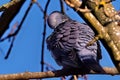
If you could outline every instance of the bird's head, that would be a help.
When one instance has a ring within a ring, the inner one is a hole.
[[[48,17],[48,21],[47,19],[49,27],[53,29],[54,29],[59,25],[62,23],[63,23],[69,19],[69,17],[67,15],[63,14],[62,13],[58,11],[56,11],[52,12]]]

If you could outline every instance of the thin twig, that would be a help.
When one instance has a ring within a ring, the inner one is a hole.
[[[17,35],[20,30],[25,19],[28,14],[28,13],[30,10],[32,6],[32,4],[31,2],[28,8],[25,13],[25,14],[22,19],[20,25],[19,25],[17,30],[12,34],[10,34],[6,37],[3,39],[0,40],[2,41],[13,36]]]
[[[64,15],[65,12],[64,7],[64,1],[63,0],[59,0],[60,2],[61,11]]]
[[[12,41],[6,55],[4,58],[4,59],[8,59],[9,56],[13,46],[15,38],[15,36],[13,36]],[[13,34],[15,30],[18,26],[18,22],[16,22],[12,28],[8,36],[4,38],[2,38],[4,39],[0,41],[2,41],[6,40],[9,35]]]
[[[44,70],[44,63],[43,65],[44,59],[44,47],[45,43],[46,31],[46,26],[47,14],[46,16],[48,6],[50,2],[50,0],[48,0],[45,7],[44,16],[44,23],[43,36],[42,44],[41,57],[41,72],[45,71]]]
[[[12,37],[11,35],[13,35],[14,34],[15,29],[17,29],[18,26],[18,22],[15,23],[12,28],[9,34],[5,37],[4,38],[0,39],[0,42],[4,41],[5,40],[9,38]],[[13,37],[14,37],[14,36]]]
[[[4,59],[8,59],[9,56],[13,46],[15,39],[15,35],[12,39],[12,41],[10,45],[10,48],[9,48],[7,53],[5,57],[4,58]]]
[[[25,15],[24,15],[20,24],[18,27],[18,28],[14,34],[13,35],[19,34],[18,33],[20,30],[22,26],[22,25],[26,18],[28,14],[28,13],[30,10],[33,4],[31,2],[28,8],[25,13]]]
[[[35,2],[37,6],[38,6],[42,13],[44,13],[44,11],[39,2],[37,1]]]
[[[25,1],[26,0],[13,0],[9,2],[10,3],[5,4],[6,6],[6,8],[0,17],[0,27],[1,25],[0,30],[0,39],[2,36],[9,27],[10,24],[13,19],[17,14],[17,12],[18,14],[20,10]],[[3,6],[5,7],[4,5]]]
[[[28,8],[25,13],[25,15],[24,15],[20,24],[18,27],[18,28],[14,33],[9,35],[5,38],[3,40],[7,39],[8,38],[13,37],[13,39],[11,43],[10,47],[6,56],[5,57],[6,60],[8,58],[13,46],[14,40],[15,42],[15,37],[13,36],[16,36],[20,30],[24,21],[25,20],[27,15],[28,15],[28,13],[30,10],[32,6],[32,4],[31,2]]]

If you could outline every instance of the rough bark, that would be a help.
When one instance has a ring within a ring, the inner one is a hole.
[[[96,73],[92,71],[89,73],[88,73],[84,71],[82,70],[84,69],[72,69],[68,70],[58,70],[54,71],[40,72],[28,72],[20,73],[16,74],[18,73],[14,74],[10,74],[0,75],[0,80],[18,80],[19,78],[19,80],[34,79],[49,78],[65,76],[71,75],[75,75],[75,74],[79,75],[83,74],[81,75],[86,74],[98,74],[100,73]],[[106,75],[119,75],[119,73],[116,68],[111,68],[105,67],[104,69],[106,73]]]
[[[109,0],[105,0],[105,4],[100,4],[100,0],[91,0],[93,1],[87,0],[82,0],[84,1],[82,5],[79,0],[65,0],[65,2],[77,12],[88,24],[89,25],[91,26],[96,33],[98,33],[98,37],[101,41],[109,53],[110,56],[114,64],[119,71],[120,73],[120,47],[119,49],[120,45],[120,28],[118,24],[118,20],[120,20],[120,16],[115,13],[117,13],[112,5]],[[86,12],[81,11],[81,7],[82,8],[84,9],[86,6],[92,11]],[[100,5],[101,5],[103,6],[99,8]]]
[[[0,38],[1,38],[5,31],[8,29],[11,22],[17,14],[21,8],[25,1],[26,0],[12,0],[12,1],[8,3],[1,6],[0,7],[0,11],[3,11],[2,15],[0,17]]]

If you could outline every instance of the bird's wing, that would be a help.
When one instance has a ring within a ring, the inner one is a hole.
[[[76,30],[78,30],[76,25],[76,27],[72,27],[75,26],[76,23],[74,21],[70,20],[71,21],[68,21],[58,26],[57,27],[54,31],[47,39],[47,46],[50,51],[51,51],[54,58],[58,64],[64,66],[64,65],[75,66],[75,64],[78,65],[78,57],[76,57],[77,55],[74,49],[74,47],[76,43],[77,38],[79,33],[77,32],[80,32]]]
[[[86,47],[88,48],[85,47],[89,42],[90,41],[93,39],[95,34],[94,33],[92,29],[88,26],[72,20],[70,20],[66,22],[62,24],[61,24],[58,26],[57,27],[54,31],[47,39],[47,44],[48,44],[47,46],[50,51],[51,51],[54,58],[58,64],[64,66],[68,66],[66,65],[73,67],[80,67],[81,65],[81,59],[83,59],[87,57],[81,58],[82,57],[86,55],[89,56],[89,52],[90,54],[90,55],[94,56],[95,60],[99,59],[98,60],[98,62],[101,56],[101,53],[96,52],[99,51],[100,51],[99,44],[98,46],[96,42],[91,46]]]

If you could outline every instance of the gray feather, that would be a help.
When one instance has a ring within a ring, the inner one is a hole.
[[[89,70],[94,70],[94,71],[103,73],[104,71],[100,65],[99,66],[99,61],[101,58],[101,52],[99,42],[96,42],[90,46],[87,46],[86,48],[87,43],[88,43],[94,38],[95,34],[91,28],[87,25],[86,24],[82,24],[76,21],[71,19],[65,15],[59,12],[53,12],[48,18],[48,22],[49,26],[53,28],[54,30],[52,34],[46,39],[48,49],[51,51],[52,55],[55,60],[59,65],[64,67],[65,68],[71,68],[69,67],[77,68],[81,68],[83,67]],[[55,17],[57,14],[57,18]],[[52,25],[54,24],[58,24],[56,25]],[[63,17],[64,15],[64,19]],[[56,20],[56,23],[55,22]]]

